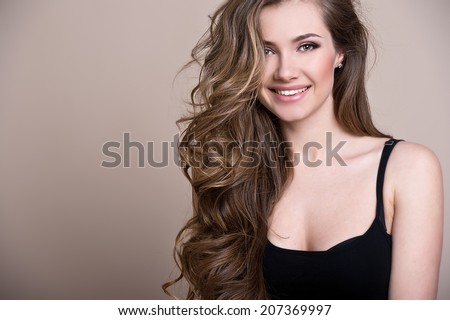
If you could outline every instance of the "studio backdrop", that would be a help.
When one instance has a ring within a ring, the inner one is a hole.
[[[172,255],[175,235],[190,215],[190,187],[177,165],[174,145],[178,132],[175,122],[186,110],[185,100],[195,82],[195,69],[176,74],[190,58],[190,51],[209,25],[208,17],[222,1],[218,0],[130,0],[0,0],[0,299],[166,299],[160,284],[177,275]],[[450,204],[450,89],[450,41],[448,37],[450,2],[446,0],[362,0],[363,12],[373,34],[378,57],[367,80],[374,120],[381,130],[399,138],[424,144],[434,151],[440,159],[444,171],[446,204]],[[438,299],[450,299],[450,223],[446,209],[445,236]]]

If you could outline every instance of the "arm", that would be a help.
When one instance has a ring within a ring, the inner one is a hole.
[[[390,171],[394,195],[394,217],[392,231],[393,245],[391,279],[389,293],[389,299],[435,299],[437,294],[440,262],[442,250],[443,230],[443,185],[441,168],[438,160],[432,152],[423,146],[406,142],[401,142],[396,146],[391,157],[393,161]]]

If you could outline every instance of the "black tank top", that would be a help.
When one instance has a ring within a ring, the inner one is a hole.
[[[378,171],[376,189],[377,202],[375,219],[369,228],[363,235],[352,238],[340,243],[325,251],[303,251],[279,248],[268,241],[264,252],[263,269],[266,286],[268,294],[271,299],[315,299],[320,300],[355,299],[387,299],[390,279],[392,242],[391,237],[386,230],[383,203],[383,186],[386,166],[391,152],[399,140],[391,139],[384,144]]]

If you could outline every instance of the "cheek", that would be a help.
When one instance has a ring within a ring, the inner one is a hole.
[[[329,83],[333,84],[334,78],[334,57],[325,57],[321,59],[317,59],[313,64],[312,62],[310,71],[314,73],[314,77],[318,84],[325,84]]]
[[[272,77],[274,70],[274,68],[272,64],[273,63],[267,62],[264,65],[264,66],[262,74],[262,84],[266,84]]]
[[[264,104],[265,104],[267,98],[267,94],[269,94],[265,91],[267,90],[267,85],[271,80],[273,75],[273,71],[270,65],[271,64],[266,64],[263,71],[261,75],[261,82],[259,90],[258,88],[258,93],[257,95],[259,100]]]

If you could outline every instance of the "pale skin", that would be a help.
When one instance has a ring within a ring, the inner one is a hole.
[[[335,70],[345,58],[345,52],[340,52],[335,48],[330,34],[314,4],[307,1],[292,0],[263,8],[260,18],[262,36],[266,43],[266,57],[263,83],[258,95],[259,100],[280,119],[281,126],[287,140],[293,142],[295,152],[302,152],[302,146],[311,141],[317,142],[325,147],[326,132],[331,132],[334,146],[341,141],[347,141],[339,154],[348,166],[343,166],[335,161],[331,166],[326,166],[326,150],[311,148],[307,156],[309,161],[322,160],[322,165],[315,167],[308,166],[301,162],[293,168],[293,177],[270,216],[268,239],[276,246],[295,250],[324,251],[345,240],[364,234],[375,218],[376,195],[375,191],[377,171],[384,143],[388,138],[359,137],[346,132],[338,123],[334,115],[332,91]],[[436,299],[443,234],[443,187],[441,167],[435,155],[427,147],[404,141],[395,146],[388,163],[383,190],[386,227],[393,240],[391,277],[389,292],[389,299]]]

